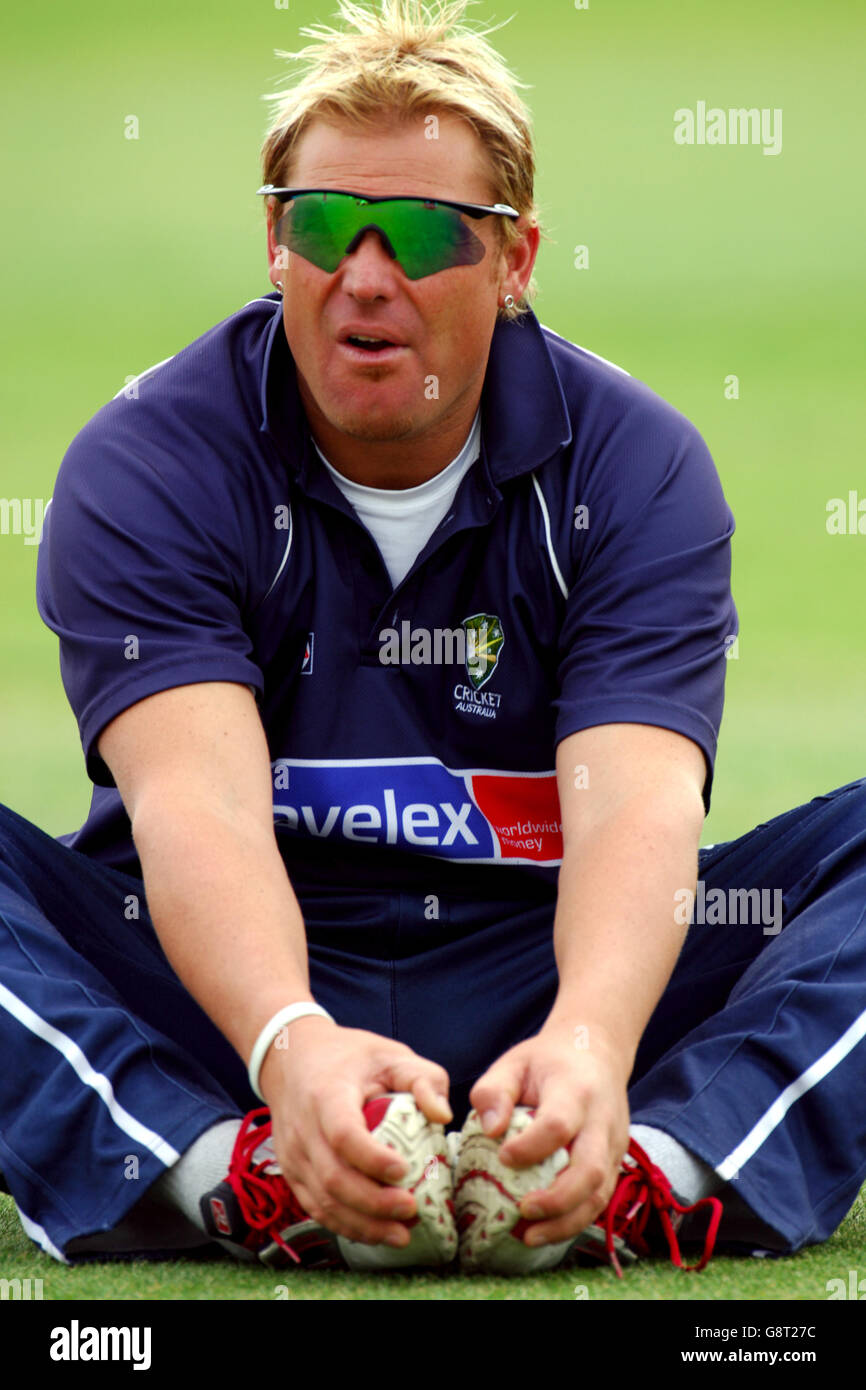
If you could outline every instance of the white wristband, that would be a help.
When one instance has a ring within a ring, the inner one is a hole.
[[[285,1007],[276,1013],[262,1029],[253,1047],[248,1068],[249,1083],[255,1095],[265,1100],[259,1088],[259,1076],[265,1056],[271,1044],[283,1028],[297,1019],[309,1015],[318,1015],[335,1022],[332,1016],[318,1004],[305,1000]]]

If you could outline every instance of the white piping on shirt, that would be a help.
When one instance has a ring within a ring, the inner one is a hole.
[[[293,531],[293,522],[292,517],[291,504],[288,502],[289,524],[289,528],[286,548],[279,567],[270,586],[264,597],[267,598],[274,587],[282,572],[288,559],[292,543]]]
[[[549,512],[544,496],[534,472],[530,475],[537,495],[544,523],[546,543],[553,573],[563,597],[567,599],[569,595],[569,591],[562,574],[552,543]]]
[[[137,375],[128,380],[124,386],[116,393],[113,399],[116,399],[122,395],[127,395],[130,400],[135,398],[128,396],[130,388],[138,383],[162,366],[171,361],[176,354],[172,355],[149,367]]]

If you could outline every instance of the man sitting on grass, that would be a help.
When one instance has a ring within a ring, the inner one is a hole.
[[[640,382],[541,325],[530,307],[539,237],[529,116],[502,61],[453,4],[432,18],[409,0],[387,0],[377,12],[344,2],[347,32],[319,31],[303,79],[281,96],[263,150],[271,294],[252,301],[106,405],[75,439],[62,464],[39,555],[39,610],[60,641],[62,671],[95,791],[86,826],[57,842],[6,809],[0,821],[0,1027],[4,1044],[0,1165],[29,1235],[56,1257],[179,1249],[215,1239],[239,1257],[356,1269],[448,1264],[503,1273],[550,1268],[579,1254],[622,1262],[696,1241],[704,1263],[717,1236],[730,1248],[790,1251],[827,1238],[846,1214],[866,1173],[866,1131],[849,1097],[864,1091],[866,1018],[866,785],[853,782],[727,844],[697,850],[710,793],[728,646],[737,629],[729,583],[732,519],[707,450],[693,426]],[[724,901],[722,915],[691,911],[699,876],[703,903]]]

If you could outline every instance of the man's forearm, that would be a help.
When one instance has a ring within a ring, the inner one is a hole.
[[[575,1044],[592,1046],[593,1027],[614,1045],[629,1072],[643,1030],[670,977],[688,928],[675,920],[676,890],[695,887],[697,875],[697,852],[702,814],[684,816],[681,807],[662,796],[650,802],[644,799],[627,802],[615,814],[566,847],[560,874],[554,940],[561,985],[547,1024],[582,1030],[575,1033]]]
[[[175,797],[169,802],[139,807],[133,826],[134,841],[141,861],[149,912],[163,949],[178,977],[246,1061],[261,1027],[285,1004],[311,998],[303,920],[270,826],[260,826],[250,817],[229,820],[202,797]]]

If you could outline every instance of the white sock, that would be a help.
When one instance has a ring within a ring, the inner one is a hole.
[[[664,1131],[646,1125],[636,1124],[630,1127],[630,1134],[646,1152],[650,1158],[666,1175],[676,1196],[681,1204],[688,1206],[718,1191],[725,1185],[713,1169]]]
[[[241,1119],[229,1119],[215,1124],[201,1134],[170,1169],[154,1183],[151,1192],[165,1203],[179,1210],[201,1230],[205,1230],[199,1204],[204,1194],[224,1180],[228,1174],[232,1151],[241,1125]]]

